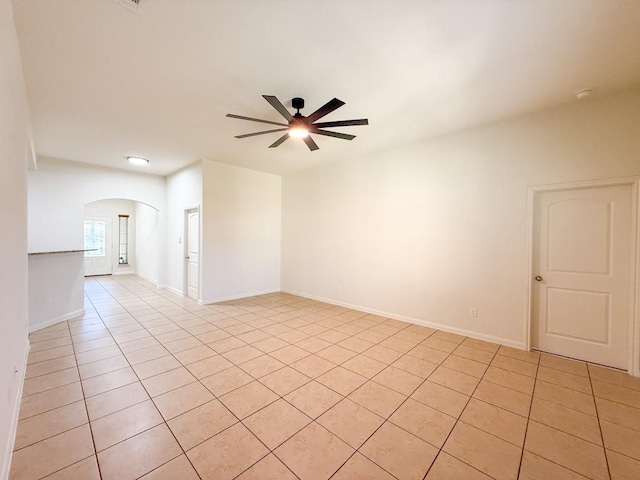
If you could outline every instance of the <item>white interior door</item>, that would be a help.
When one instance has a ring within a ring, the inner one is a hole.
[[[85,217],[84,222],[84,249],[89,251],[84,251],[84,270],[85,276],[102,275],[112,274],[112,256],[111,252],[112,242],[112,221],[110,217]]]
[[[192,298],[199,299],[199,231],[199,210],[191,210],[186,213],[187,234],[186,245],[186,268],[187,290],[187,295]]]
[[[540,350],[624,369],[628,368],[628,339],[631,311],[633,212],[633,185],[605,186],[538,192],[534,206],[533,281],[532,300],[532,347]]]

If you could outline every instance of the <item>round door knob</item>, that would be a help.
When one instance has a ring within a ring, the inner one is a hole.
[[[543,277],[538,275],[538,276],[535,277],[535,280],[539,282],[543,280]]]

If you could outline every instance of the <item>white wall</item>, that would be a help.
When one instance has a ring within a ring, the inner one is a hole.
[[[184,238],[184,213],[185,209],[196,207],[200,208],[202,203],[202,188],[203,183],[202,162],[197,162],[167,177],[166,186],[166,212],[167,224],[165,270],[165,286],[177,293],[183,294],[184,290],[184,267],[185,263]],[[202,225],[202,213],[200,219]]]
[[[27,156],[30,149],[30,137],[29,114],[13,17],[11,0],[0,0],[0,83],[0,219],[2,226],[0,237],[0,251],[4,252],[0,274],[0,478],[7,478],[17,422],[17,417],[28,345],[27,328],[28,321],[27,252],[27,207],[26,180]]]
[[[28,262],[29,306],[29,333],[84,313],[84,259],[82,251],[71,253],[36,255],[30,255]]]
[[[202,286],[201,297],[205,303],[275,291],[280,289],[281,237],[281,177],[211,161],[203,161],[204,179],[202,222],[202,254],[201,258]]]
[[[136,273],[137,269],[136,258],[136,206],[137,202],[121,199],[109,199],[90,203],[85,206],[84,213],[85,217],[107,217],[111,219],[112,229],[111,241],[112,245],[111,254],[112,274],[125,274]],[[119,215],[129,215],[128,234],[128,264],[119,264]]]
[[[159,280],[160,263],[164,261],[164,258],[160,256],[160,246],[164,247],[164,239],[160,231],[160,222],[158,210],[145,204],[139,202],[135,202],[135,226],[130,224],[130,228],[134,228],[136,237],[135,251],[136,265],[136,273],[142,277],[157,284]]]
[[[82,224],[84,213],[84,206],[89,203],[106,199],[127,199],[148,204],[160,210],[164,210],[165,194],[165,177],[113,169],[108,169],[80,163],[55,160],[38,157],[38,171],[29,172],[28,183],[29,215],[29,251],[44,251],[78,249],[83,247]]]
[[[283,178],[283,290],[419,321],[430,322],[514,345],[523,344],[527,293],[527,186],[640,175],[640,89],[605,98],[594,98],[580,103],[386,151],[367,158],[340,161],[324,168],[303,172]],[[478,319],[469,318],[470,306],[478,307]]]

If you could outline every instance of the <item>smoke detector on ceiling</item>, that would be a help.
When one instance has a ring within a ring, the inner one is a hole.
[[[118,4],[129,10],[136,13],[142,0],[115,0]]]

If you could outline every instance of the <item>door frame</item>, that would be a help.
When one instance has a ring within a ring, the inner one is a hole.
[[[632,187],[631,225],[632,239],[632,252],[633,258],[631,268],[632,272],[630,290],[631,313],[628,320],[629,346],[628,373],[633,376],[640,376],[640,309],[638,289],[640,285],[640,235],[638,235],[638,225],[640,225],[640,213],[638,193],[640,186],[640,177],[624,177],[613,179],[533,186],[528,186],[527,197],[527,226],[526,247],[527,257],[526,272],[527,276],[526,280],[524,344],[525,350],[531,351],[532,305],[534,284],[533,280],[534,216],[536,212],[534,208],[536,197],[542,192],[622,185],[628,185]]]
[[[202,303],[202,261],[202,213],[199,205],[196,205],[184,208],[183,217],[183,250],[182,254],[183,258],[183,285],[182,294],[184,297],[188,297],[188,258],[188,243],[189,239],[188,230],[188,215],[191,213],[198,212],[199,216],[199,236],[198,240],[199,244],[198,275],[198,299],[195,299],[200,303]]]

